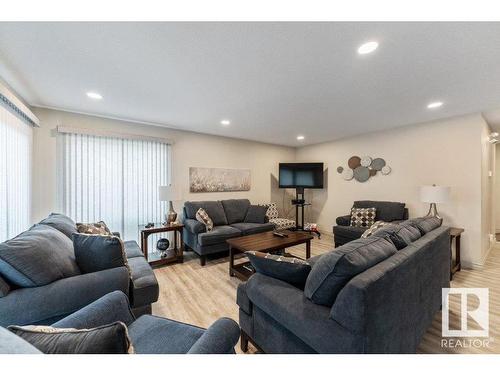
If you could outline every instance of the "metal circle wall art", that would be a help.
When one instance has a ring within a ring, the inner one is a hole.
[[[343,166],[337,166],[337,172],[341,175],[344,180],[348,181],[354,179],[359,182],[363,182],[367,181],[372,177],[376,176],[378,171],[380,171],[382,175],[386,175],[390,174],[392,170],[390,166],[386,165],[386,161],[382,158],[375,158],[373,159],[369,156],[364,156],[361,158],[358,156],[353,156],[348,159],[348,168],[344,168]]]

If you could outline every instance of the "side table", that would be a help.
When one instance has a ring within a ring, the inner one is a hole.
[[[141,248],[146,259],[151,266],[160,266],[176,262],[183,263],[183,257],[184,245],[182,237],[182,233],[184,225],[182,224],[170,224],[172,225],[155,224],[155,227],[147,228],[144,226],[140,226]],[[173,232],[174,242],[174,248],[167,250],[167,257],[154,256],[155,254],[148,252],[148,237],[152,234],[163,233],[166,232]]]
[[[451,261],[450,268],[450,280],[452,280],[455,273],[461,270],[460,253],[460,243],[461,235],[465,230],[462,228],[456,228],[452,227],[450,230],[450,248],[451,258],[450,263]],[[455,241],[455,262],[453,262],[453,241]]]

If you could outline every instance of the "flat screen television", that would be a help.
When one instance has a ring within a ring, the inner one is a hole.
[[[323,163],[279,163],[279,188],[300,188],[319,189],[323,188]]]

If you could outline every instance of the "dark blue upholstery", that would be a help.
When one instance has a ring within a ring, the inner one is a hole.
[[[0,326],[0,354],[42,354],[39,350],[15,334]]]
[[[72,234],[77,232],[76,227],[76,223],[72,219],[65,215],[57,213],[52,213],[47,217],[38,223],[50,226],[66,235],[70,239],[72,238]]]
[[[112,236],[91,235],[76,233],[74,233],[72,237],[76,262],[82,273],[86,273],[95,272],[111,268],[125,266],[126,256],[124,258],[124,249],[122,249],[122,242],[118,237]]]
[[[143,257],[144,255],[137,242],[132,240],[133,241],[125,241],[124,243],[124,247],[127,258],[128,259],[136,257]]]
[[[230,199],[232,200],[216,201],[185,202],[183,209],[183,238],[185,245],[193,250],[202,257],[202,266],[204,262],[205,255],[220,253],[229,251],[229,247],[226,240],[231,238],[274,230],[274,224],[270,223],[245,223],[245,218],[251,203],[246,199]],[[198,208],[204,208],[213,221],[215,226],[211,232],[206,232],[205,226],[196,220],[195,216]]]
[[[0,275],[0,298],[6,296],[10,291],[10,286],[7,281],[5,281]]]
[[[255,273],[246,283],[238,285],[237,302],[240,307],[240,327],[260,348],[269,353],[415,353],[423,335],[432,322],[435,315],[440,309],[442,288],[449,287],[450,254],[449,245],[449,228],[439,227],[429,232],[400,251],[353,277],[340,291],[331,308],[316,304],[306,298],[303,292],[288,283]],[[315,267],[328,253],[315,258]]]

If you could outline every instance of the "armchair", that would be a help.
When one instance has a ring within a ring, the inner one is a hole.
[[[56,328],[73,328],[80,329],[91,328],[108,324],[118,321],[125,323],[128,327],[128,332],[136,354],[229,354],[234,353],[234,348],[239,338],[239,326],[232,320],[228,318],[222,318],[213,323],[207,330],[194,326],[164,318],[148,315],[144,315],[136,319],[131,311],[127,297],[123,292],[116,291],[108,294],[52,325]],[[0,354],[37,352],[31,350],[32,346],[28,344],[24,345],[8,331],[0,329],[0,344]]]

